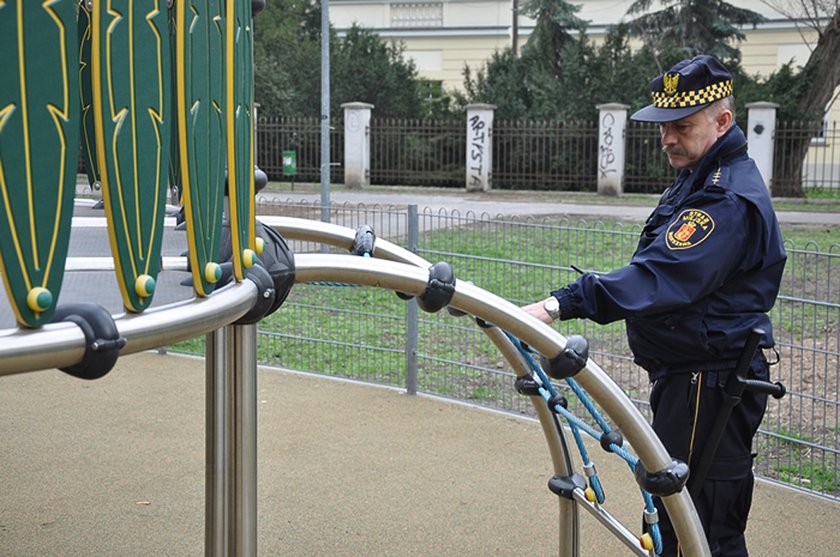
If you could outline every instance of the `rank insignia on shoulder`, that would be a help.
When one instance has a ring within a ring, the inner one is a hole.
[[[665,241],[668,248],[672,250],[677,250],[688,249],[697,246],[710,236],[715,227],[715,223],[709,214],[704,211],[696,209],[686,209],[680,213],[678,217],[669,225],[665,237]]]

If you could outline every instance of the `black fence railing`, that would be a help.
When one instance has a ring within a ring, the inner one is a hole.
[[[499,121],[493,124],[493,186],[502,189],[558,190],[570,191],[595,191],[597,186],[598,128],[597,122],[548,122]]]
[[[659,129],[656,124],[628,121],[626,131],[625,176],[624,191],[628,193],[660,193],[671,184],[678,173],[669,165],[668,160],[661,150]]]
[[[290,181],[292,177],[283,173],[283,151],[296,151],[297,173],[294,180],[305,182],[319,182],[321,174],[321,148],[320,144],[321,124],[319,118],[286,118],[271,117],[259,119],[257,127],[257,164],[268,176],[270,181]],[[344,158],[343,123],[337,120],[330,127],[330,157],[333,162],[330,174],[332,183],[342,183],[344,178],[341,162]]]
[[[381,185],[420,185],[440,187],[463,187],[465,180],[466,124],[461,120],[429,121],[371,118],[370,137],[371,158],[370,183]]]
[[[779,121],[774,136],[774,175],[772,187],[775,193],[790,191],[800,186],[804,191],[813,190],[820,191],[840,189],[840,129],[835,122],[830,123],[825,121],[815,122],[791,121],[785,122]]]
[[[568,191],[596,191],[599,149],[597,122],[532,122],[496,121],[493,131],[492,185],[497,189],[522,189]],[[460,120],[424,121],[372,118],[370,124],[370,182],[379,185],[412,185],[463,188],[466,182],[466,123]],[[840,190],[840,133],[837,124],[790,122],[778,122],[775,137],[774,192],[785,186],[784,180],[798,179],[805,190]],[[316,118],[260,118],[257,135],[257,163],[273,181],[290,181],[283,173],[282,151],[295,150],[297,154],[297,181],[316,182],[320,180],[320,121]],[[676,174],[661,151],[657,125],[629,121],[625,133],[625,171],[624,192],[629,193],[659,193],[669,186]],[[343,122],[336,120],[330,130],[331,159],[331,182],[343,183]],[[806,147],[797,152],[796,143]]]

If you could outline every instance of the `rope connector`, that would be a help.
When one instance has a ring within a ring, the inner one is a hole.
[[[671,463],[661,470],[653,473],[647,471],[644,466],[641,460],[637,461],[634,471],[637,482],[641,488],[653,495],[662,497],[671,495],[680,492],[686,484],[690,473],[688,465],[684,462],[674,459]]]
[[[541,386],[533,377],[525,375],[517,377],[515,381],[515,388],[519,394],[530,396],[539,396]]]
[[[557,413],[556,408],[558,406],[568,410],[568,401],[561,393],[556,393],[547,400],[549,407],[553,412]]]
[[[565,379],[576,375],[579,371],[585,367],[588,357],[588,341],[583,337],[579,335],[570,335],[566,340],[566,345],[563,351],[552,359],[541,356],[541,360],[542,366],[548,375],[554,379]]]
[[[557,495],[565,498],[571,500],[573,499],[573,495],[575,490],[585,491],[587,487],[586,480],[579,474],[571,474],[573,475],[562,477],[554,475],[548,482],[548,486],[551,491]]]
[[[417,301],[420,308],[429,313],[435,313],[447,305],[454,294],[456,280],[451,266],[445,262],[440,262],[433,265],[429,268],[429,278],[426,288],[423,293],[418,297]]]
[[[613,452],[610,445],[614,445],[618,447],[623,447],[623,435],[617,430],[611,430],[611,431],[603,433],[600,438],[600,444],[604,451],[609,452]]]
[[[365,224],[359,227],[356,231],[353,243],[349,251],[355,255],[369,257],[374,257],[376,236],[370,225]]]

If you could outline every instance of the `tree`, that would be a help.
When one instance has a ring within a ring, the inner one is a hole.
[[[755,25],[765,20],[761,14],[735,6],[721,0],[660,0],[663,10],[649,11],[654,0],[635,0],[628,9],[627,15],[636,16],[631,22],[634,35],[640,37],[648,45],[661,73],[670,67],[674,62],[700,54],[708,54],[716,57],[728,65],[739,65],[741,52],[729,43],[742,41],[745,37],[740,27],[744,25]]]
[[[558,79],[562,77],[564,68],[563,59],[566,48],[577,41],[573,33],[584,33],[588,22],[579,18],[575,14],[580,10],[580,6],[571,4],[562,0],[526,0],[519,9],[520,13],[528,16],[537,22],[523,50],[523,57],[527,57],[554,73]]]
[[[255,88],[255,100],[260,103],[262,113],[269,115],[306,116],[320,115],[320,4],[314,0],[268,0],[266,7],[255,20],[254,32]]]
[[[840,0],[800,0],[796,2],[764,2],[790,19],[801,22],[816,33],[817,39],[806,64],[795,74],[789,64],[768,78],[765,90],[769,95],[769,99],[782,105],[780,109],[780,118],[798,119],[810,123],[803,134],[787,142],[783,152],[776,152],[773,191],[774,195],[788,197],[804,197],[802,182],[802,167],[812,139],[816,135],[826,110],[836,100],[840,77],[840,64],[836,63],[840,55]]]
[[[333,90],[331,96],[333,113],[337,113],[342,103],[358,101],[374,104],[377,117],[392,117],[419,118],[423,114],[422,99],[420,95],[417,74],[413,61],[404,59],[404,46],[399,43],[386,43],[375,32],[358,27],[354,24],[343,39],[338,41],[332,57],[331,68]]]
[[[261,104],[263,114],[275,116],[320,116],[321,35],[320,4],[317,0],[271,0],[255,22],[255,100]],[[421,118],[426,110],[419,91],[419,82],[413,62],[404,59],[404,46],[397,43],[386,43],[374,32],[353,26],[342,39],[330,29],[331,116],[339,116],[341,103],[355,101],[375,104],[377,117]]]

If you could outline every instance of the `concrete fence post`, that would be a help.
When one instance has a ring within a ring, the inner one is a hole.
[[[774,140],[776,125],[776,115],[779,105],[774,103],[761,101],[745,104],[748,111],[747,137],[749,154],[756,164],[768,188],[772,187],[774,156]]]
[[[620,196],[623,192],[625,169],[625,150],[626,146],[625,135],[628,105],[617,103],[600,104],[596,107],[599,111],[599,137],[597,191],[598,195],[611,196]]]
[[[477,103],[467,105],[466,142],[466,191],[490,191],[492,178],[492,134],[495,105]]]
[[[344,110],[344,184],[350,188],[360,188],[370,185],[370,129],[371,111],[375,105],[361,102],[351,102],[340,105]]]

